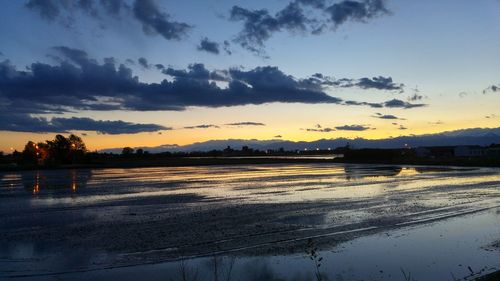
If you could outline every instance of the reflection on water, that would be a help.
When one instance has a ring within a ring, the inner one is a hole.
[[[245,255],[241,254],[210,256],[149,265],[144,265],[94,271],[88,271],[51,276],[37,276],[21,280],[52,280],[57,277],[66,280],[121,280],[125,281],[146,280],[154,281],[167,280],[196,280],[210,281],[214,280],[263,281],[335,280],[381,280],[396,281],[405,280],[402,272],[409,273],[417,280],[450,280],[451,273],[457,280],[478,275],[500,269],[499,259],[500,251],[486,251],[482,247],[498,237],[498,227],[500,219],[495,210],[485,212],[422,226],[417,226],[370,235],[331,247],[319,248],[316,243],[320,240],[303,241],[302,252],[286,255]],[[99,263],[103,256],[73,252],[47,262],[59,262],[67,266],[72,262],[77,262],[80,255],[80,263]],[[25,253],[17,257],[26,261],[48,254],[42,251],[31,257],[32,248],[24,246],[21,250]],[[15,264],[12,269],[20,268],[21,264]],[[469,225],[464,229],[463,224]]]
[[[229,271],[232,280],[314,280],[316,262],[305,254],[306,238],[314,237],[318,247],[316,259],[329,280],[402,280],[400,267],[412,272],[417,280],[433,280],[432,273],[447,279],[451,271],[465,277],[468,265],[476,272],[485,266],[498,265],[498,252],[489,252],[480,247],[500,240],[498,210],[476,216],[465,216],[421,228],[395,229],[409,221],[442,219],[444,215],[462,215],[471,210],[499,206],[500,190],[500,170],[493,168],[447,168],[381,165],[306,164],[302,165],[259,165],[81,170],[49,170],[0,173],[0,280],[4,275],[79,270],[86,273],[62,275],[70,280],[177,280],[178,273],[198,271],[205,281],[214,280],[214,266],[217,264],[218,280],[225,280]],[[152,265],[91,272],[84,270],[178,259],[185,256],[194,257],[183,264],[177,261]],[[363,230],[354,235],[349,230]],[[44,280],[37,276],[27,280]]]
[[[77,192],[79,188],[84,188],[92,176],[92,170],[78,170],[74,169],[72,170],[50,171],[39,170],[39,171],[25,172],[21,173],[21,181],[25,189],[32,191],[32,195],[39,195],[45,193],[50,193],[54,194],[61,193],[67,193],[68,190],[73,193]],[[13,186],[13,183],[9,184]]]
[[[344,170],[347,180],[355,180],[360,178],[379,177],[392,177],[396,176],[401,173],[404,167],[398,166],[372,166],[374,167],[345,166]],[[415,171],[415,168],[404,168],[407,170]]]

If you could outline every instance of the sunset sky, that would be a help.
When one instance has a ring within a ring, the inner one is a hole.
[[[41,141],[53,138],[55,133],[74,133],[81,135],[90,150],[126,146],[155,146],[165,144],[185,144],[215,139],[262,139],[309,140],[344,137],[383,138],[414,134],[422,134],[476,127],[500,127],[500,0],[442,0],[438,1],[382,0],[276,0],[272,1],[196,0],[175,1],[131,0],[0,0],[0,150],[8,153],[13,149],[21,150],[28,140]]]

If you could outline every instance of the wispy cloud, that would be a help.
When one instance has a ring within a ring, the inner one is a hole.
[[[134,22],[139,23],[142,27],[144,34],[151,36],[159,35],[168,40],[179,40],[186,37],[192,26],[186,23],[172,20],[170,15],[161,9],[154,0],[136,0],[131,3],[124,0],[91,1],[87,0],[74,1],[58,0],[30,0],[26,2],[25,7],[39,14],[42,18],[51,22],[58,22],[64,26],[71,27],[75,25],[75,21],[80,17],[75,17],[75,13],[94,20],[98,22],[100,26],[105,26],[106,22],[104,18],[108,17],[116,20],[120,20],[126,22]]]
[[[256,122],[252,122],[246,121],[248,122],[238,122],[225,124],[225,125],[230,126],[265,126],[265,124],[264,123]]]
[[[217,125],[209,124],[201,124],[203,125],[187,126],[183,127],[183,129],[200,129],[217,128],[221,128]]]

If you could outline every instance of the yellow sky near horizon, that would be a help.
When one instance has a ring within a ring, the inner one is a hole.
[[[500,126],[500,112],[496,109],[500,98],[496,95],[478,98],[461,99],[459,103],[448,103],[436,100],[427,107],[408,109],[371,108],[362,106],[352,106],[325,104],[271,104],[217,108],[190,108],[184,111],[164,112],[87,112],[81,115],[101,120],[122,120],[137,123],[152,123],[174,128],[166,131],[147,133],[111,135],[92,132],[73,132],[82,137],[90,150],[99,150],[109,148],[118,148],[126,146],[137,147],[148,147],[169,144],[183,145],[211,140],[232,139],[254,139],[263,140],[276,139],[276,135],[281,135],[283,140],[300,141],[312,141],[320,139],[353,138],[380,139],[414,134],[418,135],[478,127],[491,128]],[[26,142],[30,140],[38,142],[53,138],[56,133],[30,133],[1,131],[0,136],[0,150],[8,153],[13,149],[22,150]],[[365,131],[356,131],[308,132],[307,128],[314,128],[318,123],[324,128],[332,128],[345,125],[362,125],[373,128]],[[266,126],[229,126],[224,124],[247,121],[264,123]],[[221,128],[195,129],[182,129],[186,126],[195,126],[203,124],[213,124]],[[395,115],[402,120],[379,119],[374,117],[376,113]],[[409,129],[399,130],[400,124]],[[80,117],[78,113],[71,116]]]

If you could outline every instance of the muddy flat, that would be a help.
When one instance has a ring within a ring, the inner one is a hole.
[[[472,168],[338,164],[262,165],[75,170],[9,172],[0,174],[0,278],[17,278],[33,280],[108,280],[118,275],[123,280],[137,280],[137,276],[148,276],[148,280],[176,280],[179,270],[196,271],[205,276],[202,280],[214,280],[213,269],[216,264],[221,276],[230,272],[233,280],[313,280],[316,265],[310,262],[323,257],[320,273],[330,280],[404,280],[401,274],[411,272],[416,280],[427,280],[431,276],[471,278],[500,269],[500,252],[497,245],[500,240],[500,168]],[[311,249],[318,253],[311,259]]]

